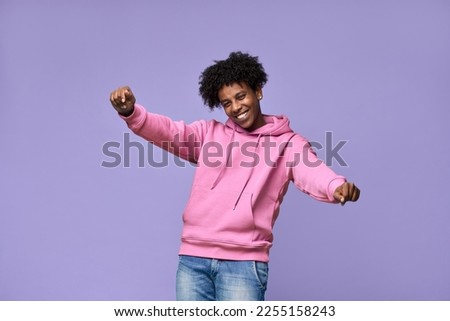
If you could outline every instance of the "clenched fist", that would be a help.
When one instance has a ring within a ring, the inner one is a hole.
[[[112,105],[118,113],[124,116],[129,116],[133,113],[136,100],[129,86],[124,86],[126,87],[121,87],[113,91],[110,95],[110,101]]]
[[[359,188],[353,183],[347,182],[341,185],[342,186],[337,187],[333,195],[336,201],[340,202],[341,205],[343,205],[348,201],[356,202],[359,198],[360,192]]]

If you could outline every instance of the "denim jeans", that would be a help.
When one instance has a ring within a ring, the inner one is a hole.
[[[264,262],[252,261],[236,261],[212,259],[180,255],[176,281],[176,290],[177,300],[182,301],[247,301],[263,301],[266,289],[268,278],[268,264]]]

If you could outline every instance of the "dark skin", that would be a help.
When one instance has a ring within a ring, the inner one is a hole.
[[[129,86],[124,86],[126,87],[121,87],[113,91],[110,95],[110,101],[115,110],[121,115],[126,117],[131,115],[134,110],[134,106],[136,102],[136,99]]]
[[[223,86],[219,92],[219,98],[228,117],[238,124],[243,126],[247,130],[251,131],[264,125],[264,121],[260,109],[259,102],[262,98],[262,92],[261,88],[253,90],[244,83],[242,84],[235,83],[228,86]],[[115,110],[121,115],[127,117],[133,113],[136,99],[129,86],[125,86],[114,90],[110,95],[110,101]],[[337,188],[333,194],[334,199],[342,205],[349,201],[356,202],[359,198],[360,190],[354,183],[346,182]],[[245,114],[245,111],[249,113],[241,120],[237,117]]]
[[[244,82],[240,83],[236,82],[223,86],[218,92],[218,97],[223,108],[227,116],[239,126],[250,132],[264,125],[265,123],[260,106],[260,101],[263,97],[261,88],[253,90]]]

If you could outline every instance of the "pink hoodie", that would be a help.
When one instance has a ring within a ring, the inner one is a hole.
[[[133,114],[128,117],[122,117],[133,132],[147,140],[197,165],[190,197],[183,214],[183,227],[180,254],[219,259],[269,261],[269,251],[273,240],[272,229],[279,212],[280,206],[291,180],[301,190],[316,199],[325,202],[335,202],[333,195],[336,188],[345,182],[345,178],[337,175],[316,157],[308,142],[290,129],[288,119],[283,116],[264,116],[266,124],[250,133],[229,119],[225,124],[212,120],[208,121],[202,120],[187,124],[181,121],[173,121],[168,117],[147,112],[142,106],[136,104]]]

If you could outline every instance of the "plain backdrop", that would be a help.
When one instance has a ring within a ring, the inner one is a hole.
[[[120,142],[117,152],[123,154],[124,134],[130,131],[109,104],[109,92],[122,85],[131,86],[137,98],[148,110],[188,122],[200,119],[226,120],[223,110],[208,111],[198,94],[198,78],[202,70],[218,59],[225,59],[231,51],[240,50],[259,57],[269,75],[262,103],[264,113],[288,115],[293,129],[313,141],[325,144],[326,132],[332,132],[332,147],[347,140],[339,153],[348,166],[333,162],[330,167],[361,187],[361,201],[343,206],[317,202],[291,186],[286,196],[275,229],[275,239],[271,254],[268,300],[450,300],[450,201],[448,185],[450,178],[449,120],[450,82],[450,2],[444,0],[356,1],[349,0],[217,1],[195,0],[113,1],[0,0],[0,300],[174,300],[182,215],[195,169],[191,165],[179,166],[170,154],[167,167],[139,166],[137,148],[131,148],[130,166],[105,167],[101,164],[112,160],[102,151],[106,142]],[[143,140],[131,134],[130,139],[152,150]],[[152,151],[156,160],[166,157],[158,150]],[[324,159],[326,149],[317,152]]]

